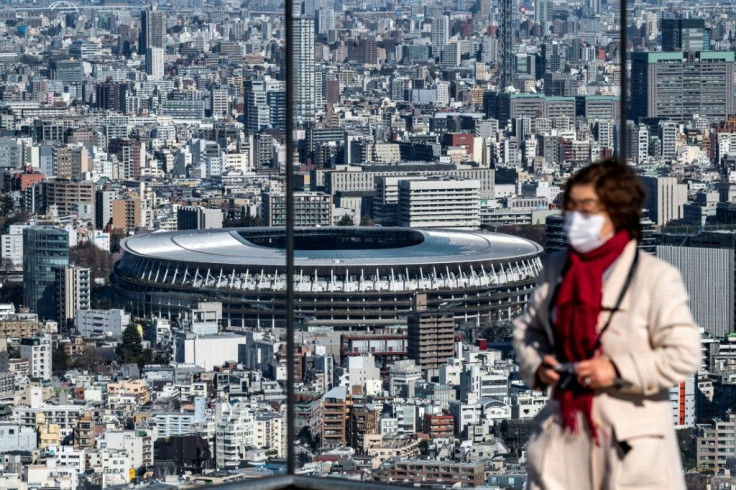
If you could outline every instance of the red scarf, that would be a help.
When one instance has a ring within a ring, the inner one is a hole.
[[[619,257],[631,239],[627,231],[619,231],[601,247],[582,255],[571,248],[568,250],[569,268],[560,285],[556,302],[555,341],[557,359],[561,362],[576,362],[589,359],[593,356],[598,337],[597,327],[603,295],[603,274]],[[559,401],[561,418],[563,427],[577,433],[576,421],[578,411],[583,413],[593,439],[598,442],[597,435],[592,417],[592,405],[595,391],[575,383],[575,389],[555,392],[555,398]]]

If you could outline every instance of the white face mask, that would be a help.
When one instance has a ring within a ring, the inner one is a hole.
[[[565,214],[565,229],[569,244],[578,253],[585,254],[596,249],[605,243],[608,240],[601,236],[602,230],[605,223],[605,218],[600,215],[587,215],[577,211],[567,211]]]

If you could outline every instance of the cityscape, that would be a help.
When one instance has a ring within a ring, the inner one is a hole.
[[[530,299],[549,255],[568,249],[563,204],[564,183],[578,169],[614,157],[633,167],[646,189],[639,251],[666,261],[680,271],[701,336],[701,365],[697,373],[668,390],[687,489],[718,490],[736,487],[736,3],[725,1],[641,0],[618,2],[595,0],[304,0],[2,1],[0,12],[0,488],[79,490],[110,488],[180,489],[227,484],[239,489],[285,475],[329,478],[328,482],[445,488],[527,489],[527,443],[551,394],[536,390],[523,380],[512,344],[513,323]]]

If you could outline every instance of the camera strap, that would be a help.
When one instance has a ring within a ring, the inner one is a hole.
[[[610,313],[606,322],[598,333],[597,338],[590,356],[592,356],[601,346],[602,336],[609,327],[611,323],[613,316],[619,309],[624,297],[630,286],[638,266],[640,252],[637,247],[634,258],[627,274],[626,279],[620,291],[613,308],[608,310]],[[568,256],[564,264],[552,293],[548,307],[548,313],[550,325],[554,326],[554,322],[552,317],[552,313],[556,303],[561,283],[570,267],[570,260]]]

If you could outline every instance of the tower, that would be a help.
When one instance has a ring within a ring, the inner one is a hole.
[[[297,125],[302,125],[313,122],[315,111],[314,36],[314,18],[305,16],[298,16],[293,19],[292,30],[293,45],[290,49],[294,58],[294,73],[290,75],[294,78],[294,91],[292,103],[294,108],[294,115],[297,119]]]
[[[509,86],[514,84],[515,72],[513,48],[513,37],[515,10],[515,0],[499,0],[500,8],[501,63],[499,86],[499,91],[503,91]]]
[[[148,47],[165,48],[166,28],[164,13],[154,6],[149,9],[141,11],[141,24],[138,51],[140,55],[145,55]]]
[[[447,16],[443,15],[433,20],[431,27],[431,40],[434,57],[438,57],[442,51],[443,47],[448,43],[449,37],[449,20]]]

